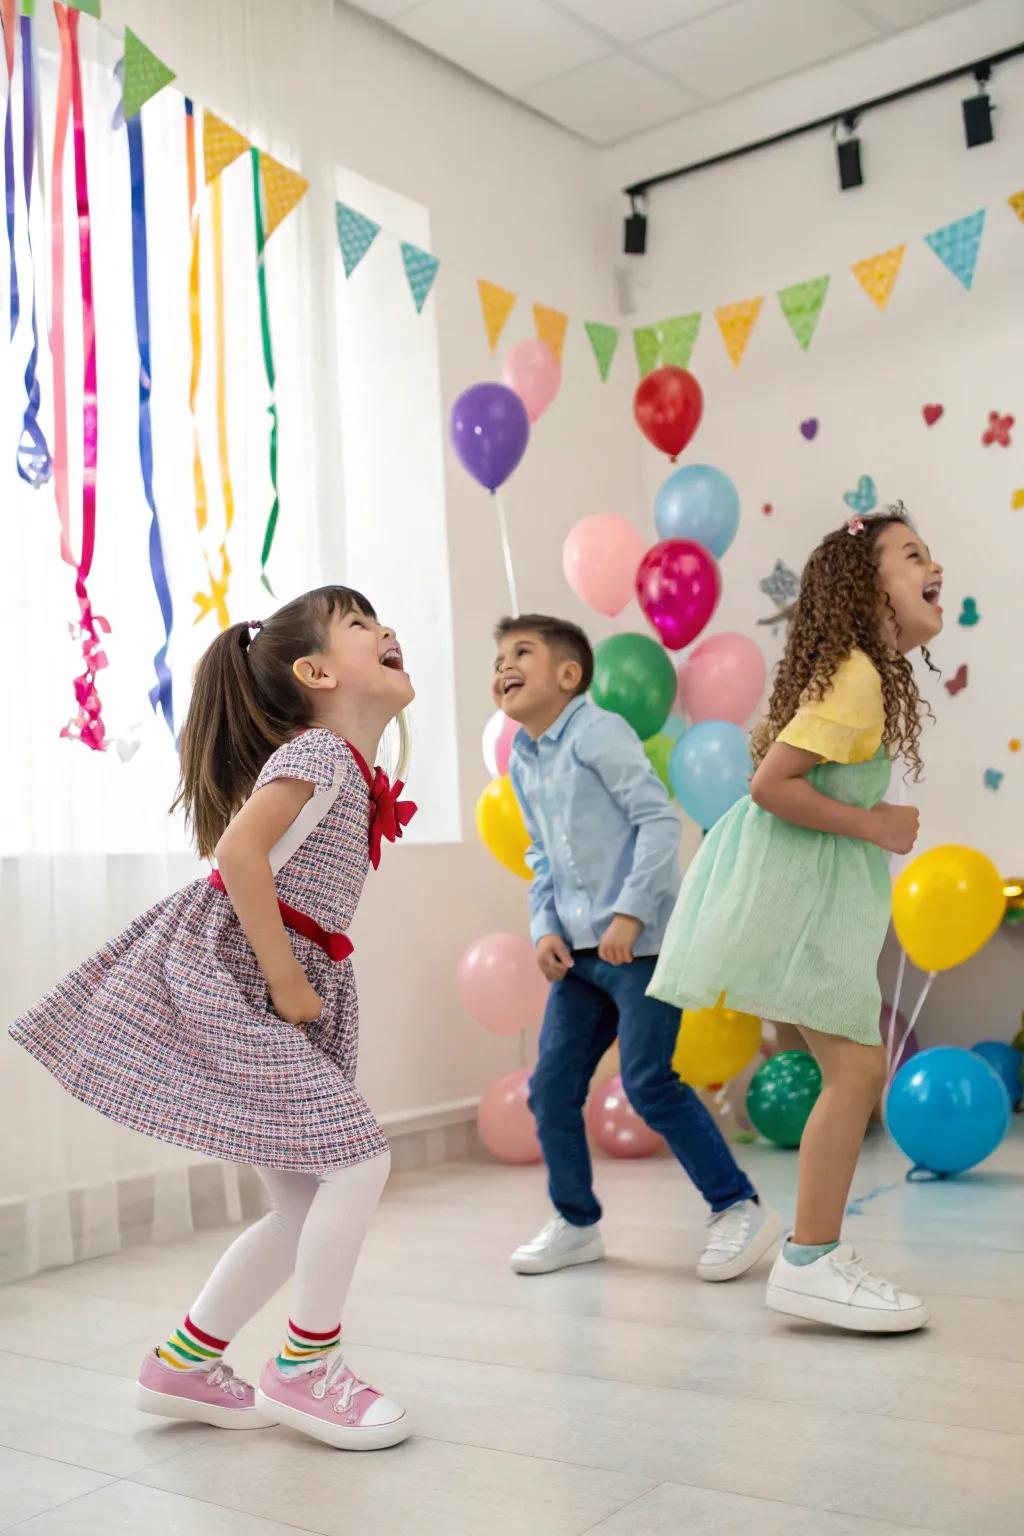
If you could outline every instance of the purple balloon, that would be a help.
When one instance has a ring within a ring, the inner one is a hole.
[[[450,428],[451,442],[464,468],[482,485],[492,493],[506,481],[522,459],[529,440],[530,428],[526,409],[518,394],[501,383],[484,382],[470,387],[459,396],[452,409]]]

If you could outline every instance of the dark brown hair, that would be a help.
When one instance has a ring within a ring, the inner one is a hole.
[[[577,661],[581,668],[581,680],[574,696],[586,693],[591,685],[594,669],[594,659],[592,647],[584,631],[574,623],[554,617],[536,614],[526,614],[514,618],[506,617],[500,620],[494,631],[494,641],[499,644],[510,635],[527,633],[538,636],[554,651]]]
[[[879,582],[877,544],[881,531],[894,524],[913,526],[901,502],[863,520],[857,532],[855,520],[828,534],[811,554],[803,570],[799,596],[791,614],[786,645],[770,699],[768,715],[752,732],[751,753],[756,768],[778,735],[796,714],[802,699],[821,700],[829,690],[838,669],[855,648],[867,654],[880,676],[884,714],[882,742],[890,756],[902,756],[919,779],[922,766],[919,751],[921,714],[929,709],[919,694],[911,663],[885,640],[880,617],[882,606],[893,608]],[[926,649],[921,649],[926,662],[934,670]]]
[[[271,753],[313,722],[310,693],[301,687],[292,670],[295,661],[325,648],[332,619],[356,611],[374,620],[374,609],[360,593],[342,586],[326,586],[309,592],[285,605],[261,624],[237,623],[220,633],[204,653],[195,670],[192,696],[180,736],[180,780],[172,811],[182,807],[201,857],[210,858],[228,823],[247,798]]]

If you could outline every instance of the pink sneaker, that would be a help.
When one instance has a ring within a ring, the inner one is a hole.
[[[375,1450],[394,1446],[406,1439],[411,1431],[406,1411],[360,1380],[347,1367],[339,1350],[330,1362],[293,1374],[282,1373],[272,1358],[264,1367],[256,1394],[256,1405],[265,1416],[336,1448],[350,1450]]]
[[[143,1359],[135,1392],[135,1406],[141,1411],[169,1418],[205,1423],[225,1429],[245,1430],[269,1427],[274,1421],[256,1410],[254,1389],[238,1377],[223,1360],[207,1365],[179,1369],[165,1364],[155,1350]]]

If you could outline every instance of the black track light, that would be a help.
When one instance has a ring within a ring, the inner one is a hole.
[[[628,255],[642,255],[646,254],[647,234],[647,217],[640,205],[641,200],[631,195],[630,201],[631,211],[624,221],[624,253]]]
[[[984,88],[990,77],[991,69],[986,65],[978,68],[974,73],[978,88],[977,94],[963,100],[962,105],[966,142],[968,149],[992,142],[994,138],[992,115],[993,110],[991,100]]]

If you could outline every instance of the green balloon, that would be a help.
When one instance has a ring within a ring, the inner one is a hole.
[[[676,743],[675,739],[667,735],[660,733],[653,736],[643,743],[645,753],[652,767],[671,797],[673,792],[668,770],[668,763]]]
[[[673,664],[660,644],[647,636],[627,633],[610,636],[595,647],[595,667],[591,695],[598,706],[624,717],[643,742],[658,733],[668,717],[676,695],[677,679]]]
[[[747,1112],[752,1123],[761,1135],[783,1147],[794,1148],[799,1146],[806,1123],[821,1091],[822,1079],[819,1065],[811,1053],[800,1051],[785,1051],[765,1061],[751,1080],[746,1099]]]

